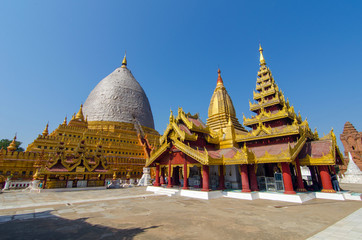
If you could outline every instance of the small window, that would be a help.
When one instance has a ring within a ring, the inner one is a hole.
[[[44,146],[44,149],[47,149],[47,146]]]
[[[7,171],[6,174],[7,175],[11,175],[11,171]]]
[[[41,149],[41,146],[38,146],[39,149]]]
[[[30,176],[33,175],[33,171],[30,171],[29,174]]]
[[[22,174],[22,176],[25,176],[26,175],[26,171],[23,171]]]
[[[48,148],[51,149],[53,149],[53,147]]]

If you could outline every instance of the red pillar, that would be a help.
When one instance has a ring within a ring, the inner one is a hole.
[[[164,172],[164,168],[161,168],[161,176],[160,183],[161,185],[165,184],[165,178],[164,180],[165,173]]]
[[[246,164],[242,164],[241,167],[241,174],[242,188],[242,192],[251,192],[249,185],[248,172],[248,166]]]
[[[257,182],[257,178],[255,172],[255,166],[253,163],[252,165],[248,165],[249,171],[250,183],[251,191],[259,191]]]
[[[224,166],[222,165],[220,165],[219,168],[219,190],[224,190],[225,188],[224,173],[224,169],[223,171]]]
[[[298,186],[297,191],[300,192],[305,192],[307,191],[304,186],[302,178],[302,176],[300,168],[299,158],[297,156],[296,161],[296,165],[297,181]]]
[[[318,166],[319,171],[322,184],[323,187],[322,192],[333,193],[335,193],[335,190],[333,189],[330,176],[328,166],[324,166],[326,165],[322,166]]]
[[[208,165],[204,165],[202,166],[203,172],[202,170],[203,175],[202,180],[203,186],[202,191],[210,191],[209,186],[209,167]]]
[[[283,162],[282,164],[281,162],[282,167],[284,186],[284,193],[287,194],[296,194],[296,193],[293,188],[293,185],[290,170],[289,163],[287,163]]]
[[[188,185],[187,170],[187,162],[185,158],[184,160],[183,174],[184,176],[184,185],[182,189],[188,189]]]
[[[171,159],[169,160],[168,173],[168,183],[167,187],[170,188],[172,188],[172,184],[171,171],[172,170],[171,167]]]
[[[160,173],[159,168],[160,168],[159,164],[156,164],[156,174],[154,186],[160,186]]]

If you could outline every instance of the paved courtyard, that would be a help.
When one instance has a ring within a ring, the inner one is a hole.
[[[348,235],[348,231],[352,229],[351,224],[356,224],[361,219],[362,211],[362,201],[339,201],[315,199],[302,204],[289,203],[265,200],[256,200],[252,201],[224,198],[209,200],[202,200],[180,197],[171,197],[156,195],[145,191],[144,187],[124,189],[67,192],[52,192],[30,193],[19,191],[13,191],[0,194],[0,239],[138,239],[305,239],[311,237],[315,239],[325,239],[336,235],[339,230],[345,232],[345,240],[361,232],[355,231]]]

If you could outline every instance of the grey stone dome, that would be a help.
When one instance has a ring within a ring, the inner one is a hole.
[[[96,87],[92,90],[84,104],[83,109],[84,115],[88,116],[88,121],[111,121],[118,122],[135,123],[134,119],[137,119],[141,125],[154,129],[154,122],[152,112],[148,99],[144,91],[132,74],[130,70],[125,67],[118,68],[98,83]]]

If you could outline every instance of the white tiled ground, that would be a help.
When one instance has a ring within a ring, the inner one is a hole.
[[[362,208],[360,208],[360,209],[351,214],[338,222],[322,231],[308,239],[312,240],[323,239],[334,240],[334,239],[338,240],[343,239],[349,240],[349,239],[353,240],[358,239],[362,239]]]

